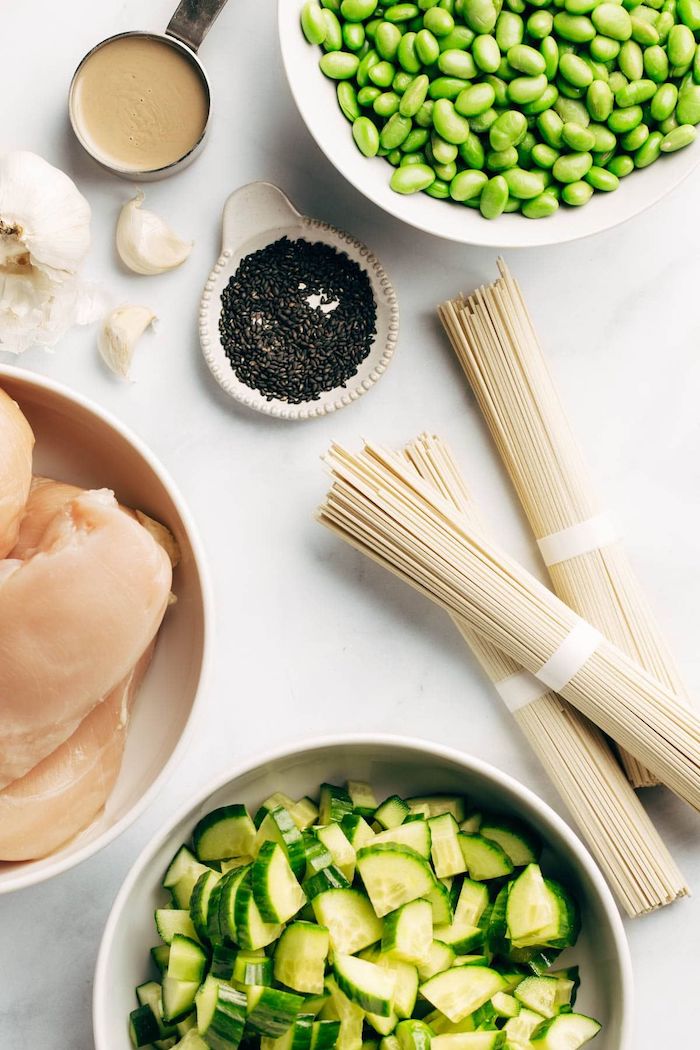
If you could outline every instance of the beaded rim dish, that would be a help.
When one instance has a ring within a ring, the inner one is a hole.
[[[280,419],[303,420],[322,417],[350,405],[369,390],[384,374],[396,350],[399,331],[399,313],[397,296],[389,278],[376,256],[364,244],[347,233],[324,222],[300,214],[281,190],[270,183],[256,182],[235,190],[224,205],[221,253],[207,280],[200,304],[199,330],[202,353],[213,376],[228,395],[250,408]],[[370,351],[346,385],[323,392],[318,399],[293,404],[277,399],[268,399],[241,381],[235,373],[222,345],[219,332],[222,292],[243,257],[286,235],[292,240],[310,236],[344,252],[368,274],[377,308],[376,333]]]

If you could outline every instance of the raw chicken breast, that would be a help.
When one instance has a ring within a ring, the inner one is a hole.
[[[11,562],[12,570],[0,573],[0,789],[24,775],[69,738],[92,708],[124,679],[155,636],[167,607],[172,573],[167,555],[146,529],[120,510],[112,493],[103,490],[84,493],[66,503],[44,531],[36,551],[25,561]]]
[[[74,485],[39,476],[33,476],[31,486],[21,522],[17,542],[9,554],[9,558],[25,560],[38,545],[49,524],[66,503],[82,494],[86,490]]]
[[[21,519],[30,489],[34,438],[31,428],[18,405],[0,388],[0,559],[5,558],[16,542]]]
[[[151,644],[136,666],[108,697],[97,704],[68,739],[27,774],[0,791],[0,861],[18,861],[35,859],[48,855],[63,846],[93,822],[102,810],[111,792],[120,770],[127,735],[128,715],[152,656],[153,648]]]

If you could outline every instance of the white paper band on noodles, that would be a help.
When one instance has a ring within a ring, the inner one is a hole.
[[[603,639],[602,634],[585,621],[580,620],[551,657],[536,673],[537,678],[555,692],[560,692],[581,669],[597,649]]]
[[[537,678],[528,671],[523,670],[515,673],[495,683],[495,687],[509,711],[513,713],[546,695],[550,690]]]
[[[607,513],[602,513],[555,533],[543,537],[537,541],[545,565],[550,566],[609,545],[620,539],[619,531]]]

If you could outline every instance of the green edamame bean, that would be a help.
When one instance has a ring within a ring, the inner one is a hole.
[[[379,26],[384,20],[381,18],[375,17],[367,22],[365,25],[365,31],[367,39],[373,43],[375,39],[376,33]]]
[[[365,26],[361,23],[344,23],[342,27],[342,31],[344,46],[349,50],[355,52],[362,52],[366,42]]]
[[[428,66],[432,65],[437,62],[440,54],[440,48],[436,37],[428,30],[423,27],[416,35],[414,49],[417,56],[423,65]]]
[[[696,128],[688,124],[684,124],[674,129],[663,137],[660,147],[661,152],[667,153],[674,152],[687,146],[694,142],[697,137],[697,133]]]
[[[546,62],[544,57],[541,52],[527,45],[520,43],[514,45],[507,50],[507,60],[512,68],[530,77],[534,77],[544,73],[546,68]]]
[[[372,108],[377,115],[386,118],[390,117],[399,110],[400,98],[395,92],[388,91],[382,93],[374,100]]]
[[[498,13],[492,0],[465,0],[463,16],[468,27],[478,34],[490,34],[495,27]]]
[[[658,83],[662,84],[667,80],[669,72],[669,66],[667,54],[661,46],[657,45],[653,45],[645,49],[643,53],[643,60],[644,72],[648,78]]]
[[[421,11],[426,11],[434,7],[439,5],[440,0],[417,0],[418,5]]]
[[[662,45],[667,42],[668,34],[675,23],[673,15],[668,12],[662,11],[656,23],[655,28],[659,36],[659,40],[655,43]]]
[[[699,0],[678,0],[677,5],[677,14],[680,19],[691,31],[696,32],[700,27],[700,4]]]
[[[495,122],[499,115],[498,111],[492,108],[486,111],[482,114],[470,119],[470,127],[473,132],[480,134],[489,130]]]
[[[438,178],[449,183],[453,179],[457,172],[457,165],[455,161],[450,162],[450,163],[442,165],[433,165],[433,169]]]
[[[559,207],[559,202],[555,194],[546,189],[542,194],[524,203],[521,210],[524,217],[531,219],[536,219],[549,217],[556,212]]]
[[[325,25],[325,36],[322,45],[325,51],[329,53],[342,50],[343,43],[342,32],[339,20],[333,11],[328,9],[324,8],[322,12]]]
[[[369,73],[370,68],[381,60],[378,52],[374,49],[370,49],[361,59],[357,70],[356,79],[359,88],[364,88],[370,84]]]
[[[417,34],[413,32],[408,32],[403,35],[399,44],[396,57],[401,68],[406,72],[412,74],[420,73],[422,64],[416,52],[416,40]]]
[[[633,17],[649,23],[654,26],[660,14],[652,7],[646,4],[642,4],[630,12],[632,18]]]
[[[575,43],[584,43],[593,40],[596,35],[596,28],[593,22],[587,16],[579,15],[572,15],[566,12],[558,12],[554,18],[554,30],[555,34],[565,40]]]
[[[335,80],[343,80],[350,79],[355,76],[359,66],[359,60],[357,56],[351,53],[342,51],[335,51],[324,54],[321,58],[319,64],[321,69],[325,76]]]
[[[305,36],[309,43],[315,45],[321,45],[326,38],[327,32],[327,25],[323,10],[315,0],[308,0],[303,6],[301,12],[301,25]]]
[[[427,99],[416,114],[414,119],[416,124],[423,129],[428,129],[432,127],[432,112],[434,104],[433,100]]]
[[[576,87],[581,88],[588,88],[594,79],[593,72],[583,59],[574,54],[565,54],[561,56],[559,63],[559,72],[567,81]]]
[[[648,166],[658,159],[661,151],[661,144],[664,137],[662,133],[658,131],[653,131],[634,155],[635,167],[639,169],[644,168]]]
[[[494,104],[496,93],[492,85],[488,83],[483,82],[465,88],[456,99],[454,104],[456,110],[460,115],[468,118],[482,114]]]
[[[372,66],[369,71],[369,80],[376,86],[383,89],[391,87],[395,76],[395,70],[392,64],[386,61],[380,61]]]
[[[398,167],[390,179],[390,187],[396,192],[402,194],[413,194],[427,189],[435,180],[436,176],[434,170],[427,165],[413,165],[406,167]]]
[[[691,63],[695,53],[695,41],[693,33],[686,25],[676,24],[669,32],[667,43],[668,58],[671,65],[679,67],[685,66]]]
[[[472,47],[472,55],[476,64],[480,70],[486,73],[496,73],[499,68],[501,60],[501,52],[495,37],[489,34],[481,34],[475,38]]]
[[[498,76],[491,74],[487,74],[483,79],[483,83],[489,84],[493,88],[495,96],[493,105],[499,108],[506,108],[508,103],[507,83]]]
[[[449,184],[436,178],[423,192],[432,197],[443,200],[449,199]]]
[[[548,84],[541,96],[533,102],[522,105],[522,110],[525,115],[529,117],[534,117],[544,112],[552,107],[556,102],[559,96],[559,92],[556,84]]]
[[[547,36],[541,40],[540,47],[540,51],[545,63],[545,67],[544,71],[548,79],[551,80],[555,77],[559,66],[560,56],[560,49],[554,36]]]
[[[429,78],[423,74],[414,78],[401,97],[398,108],[402,116],[409,117],[414,117],[425,103],[429,86]]]
[[[491,150],[486,153],[486,165],[487,169],[493,172],[504,172],[518,164],[518,150],[513,146],[500,150]]]
[[[634,170],[634,161],[630,156],[624,155],[616,155],[607,163],[607,169],[619,179],[623,178]]]
[[[525,24],[519,15],[509,11],[502,11],[497,20],[495,30],[495,34],[498,45],[502,52],[506,52],[512,47],[523,43],[525,28]]]
[[[441,37],[438,43],[440,51],[455,49],[460,50],[466,50],[470,48],[475,38],[474,32],[465,25],[456,25],[453,31],[445,37]]]
[[[479,205],[481,213],[484,218],[491,219],[497,218],[504,210],[509,197],[508,185],[504,177],[499,174],[488,180],[481,193]]]
[[[465,80],[474,79],[477,75],[478,71],[472,56],[469,52],[455,49],[441,52],[438,61],[438,67],[443,74],[447,76],[459,78]]]
[[[632,39],[644,47],[658,44],[660,40],[660,36],[658,30],[654,25],[642,18],[632,15],[631,20],[632,31],[631,34]]]
[[[437,163],[446,164],[455,160],[458,155],[458,148],[456,144],[449,142],[441,137],[437,132],[433,132],[431,139],[431,151]]]
[[[585,97],[586,89],[581,87],[576,87],[569,82],[562,76],[558,75],[555,82],[559,93],[565,97],[577,100],[581,100]]]
[[[564,122],[575,122],[587,128],[590,123],[590,116],[586,107],[582,102],[560,96],[554,104],[554,108]]]
[[[391,150],[399,147],[406,139],[412,129],[412,122],[410,118],[404,117],[400,114],[396,112],[386,123],[380,133],[380,142],[383,147]]]
[[[516,110],[508,110],[499,115],[489,130],[489,143],[493,150],[500,151],[519,144],[527,132],[527,119],[524,114]]]
[[[636,105],[625,109],[614,109],[607,121],[607,124],[610,130],[617,134],[622,134],[632,130],[643,120],[643,111],[640,105]]]
[[[615,70],[609,75],[608,84],[613,93],[616,93],[629,83],[626,77],[619,70]]]
[[[553,26],[553,15],[548,11],[541,10],[533,12],[529,17],[526,24],[526,29],[528,34],[532,39],[541,40],[545,38],[551,34]]]
[[[466,141],[469,135],[469,122],[456,111],[454,103],[448,99],[438,99],[435,104],[433,112],[433,124],[439,136],[446,141],[454,145],[458,145]]]
[[[385,9],[384,14],[385,20],[394,23],[404,23],[411,20],[420,14],[420,10],[415,3],[396,3]],[[343,3],[348,2],[348,0],[343,0]]]
[[[353,138],[360,152],[366,157],[373,157],[377,155],[380,144],[379,132],[373,121],[368,117],[364,116],[360,116],[353,122],[352,131]]]
[[[562,199],[569,205],[575,207],[583,206],[590,201],[594,191],[592,186],[588,183],[584,181],[578,181],[565,185],[562,192]]]
[[[517,75],[517,71],[513,69],[508,61],[506,56],[502,56],[497,70],[496,71],[496,75],[506,83],[510,83]]]
[[[700,83],[700,45],[696,49],[695,55],[693,63],[692,74],[693,79],[696,84]]]
[[[529,129],[517,148],[519,161],[519,166],[528,169],[532,168],[533,164],[531,154],[534,147],[537,143],[537,139]]]
[[[458,173],[451,181],[449,189],[450,195],[453,200],[460,202],[473,199],[479,195],[488,181],[488,177],[482,170],[468,169]]]
[[[453,16],[447,11],[440,7],[435,7],[426,12],[423,18],[423,25],[427,29],[437,38],[446,36],[454,30],[455,24]]]
[[[421,151],[410,153],[406,153],[401,150],[402,155],[401,159],[400,166],[409,166],[417,164],[423,164],[427,163],[425,154]]]
[[[413,153],[422,150],[428,142],[430,135],[428,129],[418,127],[412,129],[401,145],[401,151],[405,153]]]
[[[377,28],[374,39],[374,46],[382,59],[392,62],[396,59],[398,50],[402,36],[401,30],[396,25],[386,21],[382,21]]]
[[[372,106],[381,93],[381,89],[372,85],[367,85],[359,90],[357,94],[357,98],[360,105],[365,108]]]
[[[643,79],[629,83],[616,92],[615,97],[616,106],[619,108],[627,108],[632,105],[640,105],[652,99],[657,90],[657,85],[653,80]]]
[[[678,103],[676,110],[676,116],[680,125],[686,124],[693,125],[700,123],[700,86],[696,85],[686,85],[679,93]]]
[[[586,15],[590,14],[600,0],[564,0],[563,4],[558,5],[563,7],[566,12],[575,15]]]
[[[642,79],[644,74],[644,59],[641,47],[634,41],[630,39],[626,41],[622,44],[618,58],[618,63],[621,71],[630,81],[634,81]]]
[[[559,151],[544,142],[540,142],[535,145],[532,150],[532,158],[535,164],[539,167],[547,170],[551,170],[559,156]]]
[[[553,108],[538,116],[536,123],[539,131],[546,144],[555,149],[559,150],[563,141],[562,137],[564,122],[557,112]]]
[[[430,82],[429,93],[429,97],[435,100],[442,98],[446,98],[454,101],[465,87],[465,81],[459,78],[441,76]]]
[[[593,59],[590,55],[585,53],[580,56],[582,59],[588,66],[593,74],[593,78],[607,83],[609,78],[609,71],[606,65]]]
[[[321,0],[321,6],[325,9],[329,9],[337,15],[340,11],[340,0]]]
[[[640,123],[637,127],[628,132],[621,138],[620,143],[623,149],[631,153],[633,153],[640,148],[649,137],[650,131],[648,125],[644,123]]]
[[[621,45],[619,41],[613,40],[605,36],[597,35],[590,43],[589,48],[591,55],[595,60],[603,62],[613,62],[617,57],[621,49]]]
[[[478,135],[471,132],[466,142],[459,146],[459,155],[469,169],[482,170],[485,165],[485,152],[484,147]]]
[[[610,2],[600,4],[594,9],[591,15],[591,20],[597,32],[611,38],[622,42],[628,40],[632,35],[632,21],[629,12],[623,7]]]
[[[600,154],[610,152],[615,150],[617,143],[616,137],[606,125],[594,123],[589,125],[588,129],[592,134],[594,139],[594,143],[590,151],[595,154]]]
[[[336,92],[340,108],[344,115],[349,121],[354,122],[360,115],[360,107],[358,101],[357,94],[353,84],[348,81],[341,81],[337,83]]]
[[[670,116],[670,117],[663,121],[658,126],[658,130],[662,132],[665,135],[679,126],[680,126],[676,117],[675,113]]]
[[[588,110],[596,121],[606,121],[612,112],[614,105],[614,97],[612,91],[607,83],[599,80],[594,80],[589,87],[586,96],[586,103]]]
[[[592,165],[592,157],[590,153],[586,152],[575,152],[577,153],[564,154],[559,157],[552,168],[555,180],[566,184],[576,182],[584,178]]]
[[[513,13],[521,15],[526,11],[527,5],[525,0],[505,0],[505,6]],[[500,5],[500,1],[497,4],[497,9]]]
[[[595,145],[595,137],[588,127],[584,127],[574,122],[565,122],[562,131],[562,138],[565,145],[576,152],[587,152],[592,151]]]
[[[372,17],[378,5],[378,0],[342,0],[340,7],[340,12],[343,18],[349,22],[362,22]]]
[[[545,181],[541,171],[534,170],[530,171],[517,167],[513,167],[506,171],[504,175],[511,196],[521,200],[527,200],[538,196],[545,190]]]
[[[660,85],[654,97],[651,101],[650,111],[652,117],[657,123],[661,123],[669,117],[675,110],[678,99],[678,90],[675,84],[670,81]]]
[[[403,95],[413,82],[414,76],[402,70],[398,70],[395,75],[392,84],[392,90],[399,95]]]
[[[508,95],[510,100],[518,105],[522,105],[533,102],[539,98],[548,86],[547,78],[545,74],[541,74],[533,77],[517,77],[508,84]]]

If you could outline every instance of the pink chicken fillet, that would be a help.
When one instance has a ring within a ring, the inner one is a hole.
[[[0,559],[5,558],[16,542],[32,478],[32,456],[34,437],[31,429],[18,405],[0,388]]]

